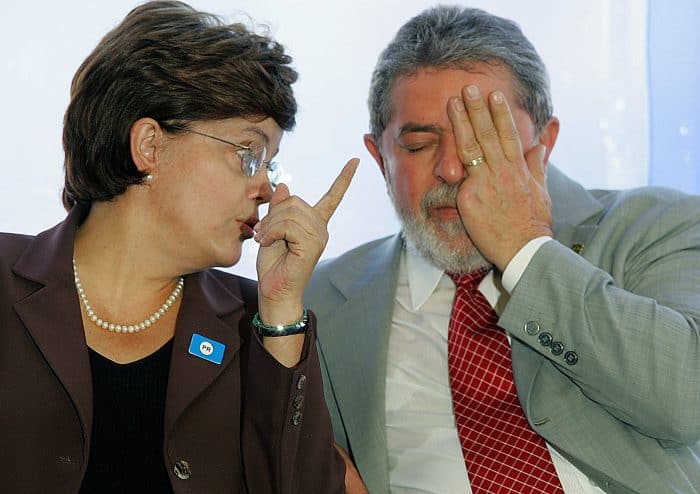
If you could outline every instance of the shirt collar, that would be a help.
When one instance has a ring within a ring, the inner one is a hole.
[[[417,311],[427,300],[439,285],[443,277],[451,283],[451,279],[439,268],[432,264],[413,249],[406,248],[405,244],[401,254],[404,257],[412,310]],[[478,288],[499,315],[510,296],[501,285],[500,274],[495,274],[492,269],[481,282]]]

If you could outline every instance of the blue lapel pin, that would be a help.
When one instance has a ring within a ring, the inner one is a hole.
[[[193,333],[189,348],[189,353],[192,355],[219,365],[222,363],[225,349],[225,345],[210,338],[204,337],[198,334]]]

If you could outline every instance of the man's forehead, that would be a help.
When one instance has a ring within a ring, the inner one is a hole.
[[[440,98],[453,92],[456,96],[465,85],[474,84],[487,88],[499,88],[508,96],[514,94],[514,80],[511,70],[502,64],[480,62],[471,64],[466,67],[421,67],[414,71],[396,76],[390,86],[391,104],[396,104],[398,99],[411,101],[414,96]]]
[[[514,91],[512,72],[501,63],[474,62],[464,67],[422,67],[412,72],[397,76],[391,85],[388,127],[393,127],[391,134],[395,138],[408,132],[429,132],[442,133],[452,130],[447,114],[447,105],[450,97],[459,96],[462,88],[470,84],[477,84],[485,95],[497,89],[504,93],[512,106],[519,105]]]

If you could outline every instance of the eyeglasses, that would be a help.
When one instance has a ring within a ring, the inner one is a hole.
[[[248,177],[254,177],[264,164],[270,184],[274,189],[281,180],[282,174],[282,170],[278,163],[271,161],[266,161],[267,148],[263,145],[254,144],[247,146],[239,144],[214,136],[180,126],[168,124],[168,127],[195,134],[215,140],[233,146],[237,149],[237,153],[241,159],[241,166],[243,174]]]

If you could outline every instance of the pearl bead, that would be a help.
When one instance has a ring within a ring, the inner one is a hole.
[[[100,318],[91,307],[77,271],[77,267],[75,259],[73,259],[74,282],[81,302],[84,307],[85,312],[89,319],[99,327],[113,332],[122,333],[132,333],[140,331],[150,327],[158,321],[174,304],[177,299],[181,294],[184,286],[184,280],[181,276],[177,282],[176,286],[163,304],[150,316],[145,319],[141,322],[129,325],[121,324],[114,324]]]

